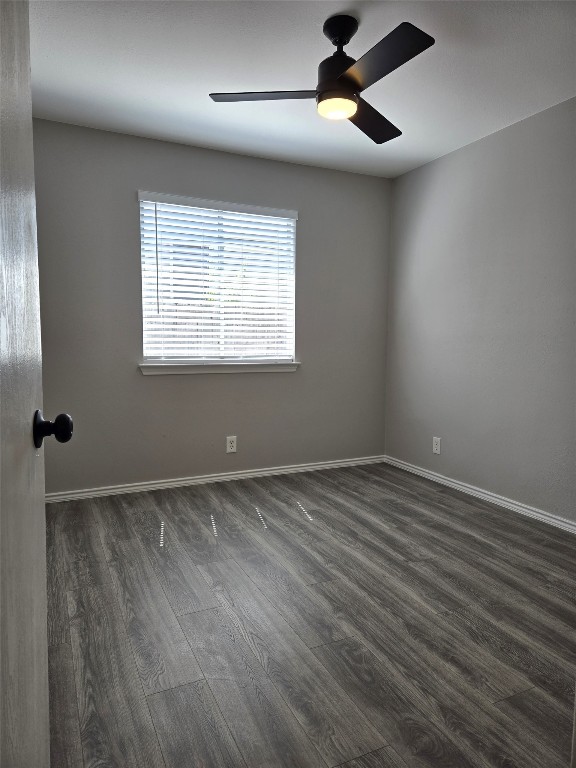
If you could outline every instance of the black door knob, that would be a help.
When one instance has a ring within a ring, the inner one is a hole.
[[[33,437],[35,448],[41,448],[44,438],[53,434],[58,442],[66,442],[71,439],[73,431],[73,421],[70,415],[63,413],[58,415],[53,422],[44,419],[41,410],[37,410],[34,415],[33,428]]]

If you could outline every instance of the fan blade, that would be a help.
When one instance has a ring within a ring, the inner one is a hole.
[[[283,91],[261,92],[216,93],[209,94],[212,99],[217,102],[263,101],[291,99],[311,99],[316,97],[316,90],[309,90],[307,91]]]
[[[361,92],[405,63],[433,45],[436,41],[432,37],[408,22],[403,22],[352,65],[339,77],[353,80]]]
[[[348,118],[351,122],[377,144],[382,144],[403,134],[402,132],[369,104],[364,99],[360,98],[358,102],[358,106],[357,111],[354,116]]]

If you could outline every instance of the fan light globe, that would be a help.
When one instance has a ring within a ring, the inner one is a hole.
[[[329,93],[318,98],[317,108],[318,112],[321,116],[331,120],[340,120],[352,117],[357,112],[357,99],[352,95],[347,95]]]

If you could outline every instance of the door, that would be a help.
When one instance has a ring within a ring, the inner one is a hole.
[[[34,448],[31,429],[35,410],[42,407],[39,301],[34,188],[29,52],[28,4],[25,0],[0,0],[0,765],[4,768],[49,768],[46,584],[46,561],[43,452]]]
[[[576,768],[576,694],[575,696],[574,719],[573,727],[572,746],[572,755],[570,764],[571,768]]]

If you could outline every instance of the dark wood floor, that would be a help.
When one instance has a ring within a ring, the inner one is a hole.
[[[567,768],[569,760],[576,660],[576,537],[385,465],[370,465],[48,505],[49,619],[52,768],[320,768],[331,765],[352,768]]]

